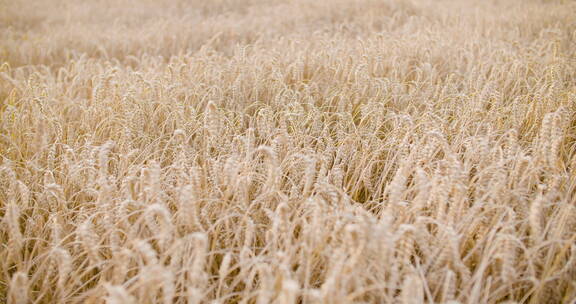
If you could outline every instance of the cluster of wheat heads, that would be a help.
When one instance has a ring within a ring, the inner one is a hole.
[[[575,5],[558,1],[409,1],[343,0],[143,1],[139,2],[102,0],[88,2],[48,1],[0,2],[0,199],[0,302],[17,303],[571,303],[576,297],[576,43]]]

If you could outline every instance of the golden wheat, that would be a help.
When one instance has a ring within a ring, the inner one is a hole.
[[[458,1],[452,0],[289,0],[112,1],[0,0],[0,241],[0,302],[22,303],[574,303],[576,296],[576,27],[575,2],[555,0]]]

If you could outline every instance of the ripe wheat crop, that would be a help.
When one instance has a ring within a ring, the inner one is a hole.
[[[285,0],[106,0],[84,1],[44,0],[0,0],[0,303],[329,303],[574,303],[576,295],[576,1],[504,0]]]

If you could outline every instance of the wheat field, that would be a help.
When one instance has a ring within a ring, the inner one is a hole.
[[[139,0],[0,0],[0,303],[280,303],[452,303],[575,303],[576,295],[576,1],[497,0]]]

